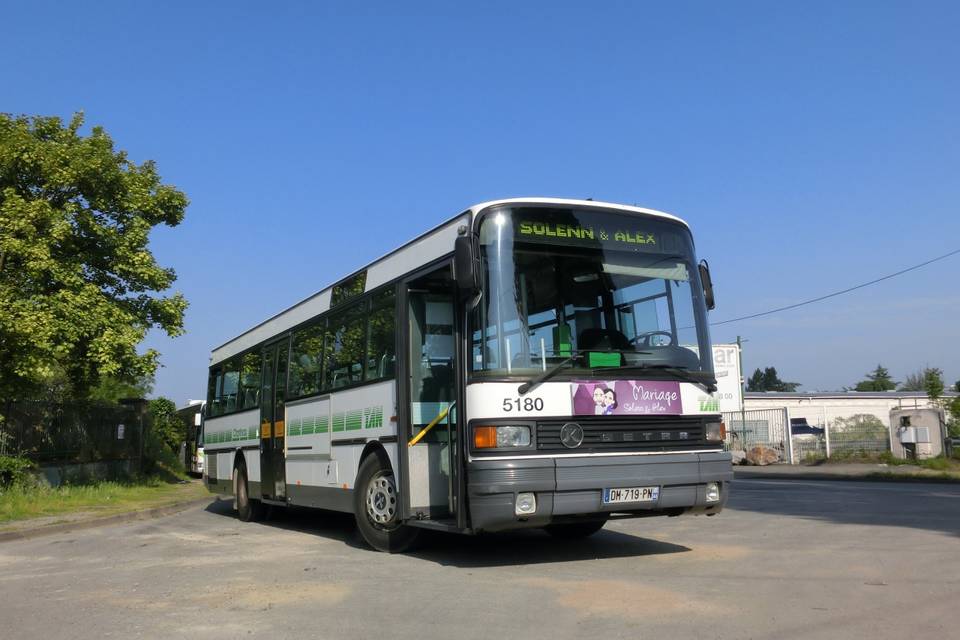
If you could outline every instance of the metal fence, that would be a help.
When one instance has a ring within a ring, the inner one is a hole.
[[[142,403],[127,405],[114,405],[83,403],[12,402],[0,409],[0,455],[10,455],[27,457],[40,464],[51,463],[80,463],[139,459],[142,455],[143,435],[149,427],[149,418]]]
[[[726,449],[735,452],[735,460],[745,459],[753,464],[769,464],[779,462],[789,462],[793,460],[790,447],[789,426],[789,416],[786,408],[722,413],[727,432]]]
[[[769,464],[779,462],[796,463],[820,459],[871,458],[891,450],[888,425],[874,414],[856,414],[844,417],[835,417],[824,424],[807,424],[806,420],[801,420],[803,429],[791,429],[791,411],[787,408],[767,409],[724,413],[723,418],[727,428],[726,449],[735,452],[734,461],[744,460],[753,464]]]
[[[830,451],[830,457],[866,456],[879,454],[890,450],[889,426],[875,416],[868,414],[858,414],[847,418],[836,418],[827,425],[827,433],[829,437]]]

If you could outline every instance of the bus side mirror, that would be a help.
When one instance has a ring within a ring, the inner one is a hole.
[[[706,306],[708,310],[713,310],[715,307],[715,300],[713,287],[709,267],[709,265],[706,260],[701,260],[698,266],[705,299]]]
[[[456,237],[455,244],[454,269],[457,285],[462,292],[472,296],[480,290],[480,274],[478,262],[479,255],[474,237],[469,234]]]

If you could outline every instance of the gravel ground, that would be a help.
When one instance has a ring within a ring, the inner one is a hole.
[[[485,638],[856,638],[953,637],[956,630],[955,605],[960,597],[960,485],[736,479],[729,509],[715,517],[615,521],[594,537],[574,543],[555,540],[538,531],[478,537],[433,535],[425,548],[410,555],[383,555],[363,548],[348,516],[323,512],[298,511],[280,514],[267,523],[238,523],[226,501],[215,501],[169,517],[0,543],[0,636],[7,638],[374,638]]]

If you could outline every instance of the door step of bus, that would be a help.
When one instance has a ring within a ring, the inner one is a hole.
[[[270,498],[261,498],[261,502],[264,504],[276,506],[287,506],[288,502],[285,500],[278,500]]]
[[[464,529],[457,527],[455,519],[450,519],[448,520],[413,520],[406,522],[411,526],[427,529],[448,532],[458,532],[463,533]]]

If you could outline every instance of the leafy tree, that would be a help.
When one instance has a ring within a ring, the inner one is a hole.
[[[890,376],[889,371],[884,367],[878,364],[876,368],[873,372],[866,374],[866,379],[857,383],[855,387],[855,391],[887,391],[895,389],[897,384]]]
[[[960,393],[960,380],[958,380],[954,385],[954,391]]]
[[[133,382],[129,382],[112,377],[102,377],[94,387],[89,390],[88,399],[99,402],[114,404],[125,398],[143,398],[152,392],[154,380],[152,376],[143,376]]]
[[[935,369],[930,367],[926,367],[921,370],[908,374],[903,382],[899,386],[900,391],[926,391],[926,382],[929,372],[934,371],[940,372],[941,377],[942,373],[939,369]]]
[[[882,420],[872,414],[855,414],[844,418],[835,418],[830,425],[830,436],[832,441],[836,443],[847,443],[868,440],[884,440],[888,438],[888,429]]]
[[[949,416],[948,427],[950,437],[955,438],[960,438],[960,395],[951,399],[947,406],[947,411]]]
[[[927,368],[924,372],[924,389],[927,393],[928,397],[933,404],[939,404],[945,388],[942,376],[942,370],[935,368]]]
[[[81,398],[104,377],[131,382],[154,374],[160,355],[153,349],[138,353],[136,348],[151,328],[161,329],[171,336],[181,335],[186,302],[180,293],[161,296],[177,279],[173,270],[158,265],[149,249],[149,233],[157,225],[177,226],[181,221],[188,201],[182,192],[161,182],[153,161],[134,164],[101,127],[94,127],[89,135],[80,135],[84,115],[78,113],[66,125],[57,117],[0,116],[0,401],[37,396],[52,380],[66,380],[73,395]]]
[[[801,384],[794,382],[785,382],[780,379],[774,367],[768,367],[761,371],[758,367],[747,381],[747,391],[770,391],[791,392],[795,391]]]
[[[177,452],[181,443],[187,438],[186,423],[176,414],[176,404],[167,398],[161,397],[149,401],[147,408],[151,421],[153,431],[166,446],[173,452]]]

